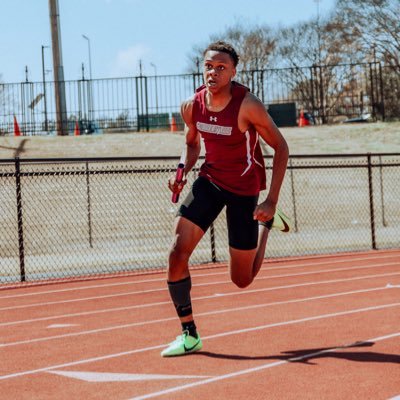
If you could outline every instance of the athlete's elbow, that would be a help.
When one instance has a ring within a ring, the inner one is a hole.
[[[274,149],[275,156],[276,156],[283,159],[288,159],[289,155],[289,147],[286,141],[286,140],[283,139],[283,140],[276,144],[277,145],[273,147]]]

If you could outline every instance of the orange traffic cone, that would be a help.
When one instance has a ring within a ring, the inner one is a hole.
[[[300,112],[300,115],[298,125],[299,127],[303,127],[307,125],[307,122],[305,116],[304,118],[304,113],[302,109]]]
[[[74,136],[79,136],[80,134],[80,130],[78,120],[76,120],[76,122],[74,132]]]
[[[173,132],[177,132],[178,128],[177,130],[177,126],[176,121],[174,116],[171,117],[170,131]]]
[[[14,136],[21,136],[21,132],[15,115],[14,116]]]

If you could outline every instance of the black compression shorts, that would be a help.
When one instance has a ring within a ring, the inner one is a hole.
[[[200,177],[195,180],[192,186],[191,190],[181,205],[177,215],[184,217],[198,226],[205,232],[226,205],[226,216],[228,228],[229,246],[236,249],[248,250],[257,248],[258,234],[258,221],[253,219],[253,213],[258,201],[258,196],[243,196],[235,194],[219,187],[204,177]]]

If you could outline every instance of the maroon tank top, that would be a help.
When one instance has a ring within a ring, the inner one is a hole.
[[[205,149],[205,160],[201,167],[199,175],[205,177],[217,185],[231,192],[241,195],[258,195],[260,191],[266,189],[266,180],[265,167],[257,131],[252,125],[246,132],[241,132],[238,127],[238,117],[240,106],[249,88],[232,81],[232,97],[229,103],[222,111],[212,112],[206,109],[206,89],[205,84],[197,89],[194,98],[192,117],[197,129],[204,141]]]

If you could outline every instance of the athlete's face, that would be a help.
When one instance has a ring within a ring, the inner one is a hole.
[[[223,87],[229,84],[236,73],[236,69],[233,62],[232,58],[226,53],[213,50],[210,50],[206,52],[204,59],[204,79],[207,89],[212,92],[216,92]]]

